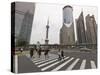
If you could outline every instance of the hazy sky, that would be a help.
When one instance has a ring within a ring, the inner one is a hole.
[[[49,19],[49,27],[50,25],[49,32],[49,43],[52,44],[59,44],[59,36],[60,28],[62,27],[63,23],[62,24],[63,19],[63,15],[62,11],[63,13],[62,8],[66,5],[51,4],[40,3],[36,3],[35,13],[33,23],[31,36],[30,43],[33,44],[33,43],[36,44],[38,40],[39,41],[40,41],[41,44],[44,44],[45,43],[46,31],[46,27],[48,19]],[[95,15],[96,20],[97,22],[97,9],[96,7],[82,6],[76,6],[70,5],[73,7],[73,11],[74,27],[75,33],[76,35],[76,30],[75,19],[78,18],[82,10],[84,15],[85,16],[88,14],[93,15],[91,14]],[[77,38],[75,34],[75,39],[77,39]],[[65,4],[67,5],[69,4]]]

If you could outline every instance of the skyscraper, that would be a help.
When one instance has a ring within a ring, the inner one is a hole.
[[[33,3],[28,3],[24,2],[20,3],[21,2],[16,2],[15,19],[16,17],[15,24],[15,38],[16,42],[15,40],[16,45],[20,46],[19,45],[29,44],[30,40],[30,39],[32,28],[33,19],[35,10],[35,4]],[[24,7],[22,6],[25,5]]]
[[[74,29],[73,16],[73,8],[70,6],[68,5],[64,7],[63,10],[63,25],[61,29],[60,30],[60,44],[63,45],[71,45],[75,43]]]
[[[97,42],[97,26],[94,15],[91,16],[88,14],[85,19],[86,19],[86,26],[87,38],[87,43],[92,44],[96,44]]]
[[[30,40],[31,31],[32,29],[31,30],[32,27],[33,15],[29,13],[31,12],[27,11],[24,16],[24,17],[21,28],[19,35],[19,39],[27,42],[28,44]]]
[[[77,43],[80,44],[85,44],[86,42],[86,35],[84,22],[83,12],[81,12],[80,16],[79,16],[77,20],[76,18],[76,24],[77,36]]]

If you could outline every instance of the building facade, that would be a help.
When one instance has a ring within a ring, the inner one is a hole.
[[[97,42],[97,26],[94,15],[91,16],[88,14],[85,19],[86,19],[86,27],[87,39],[87,43],[92,44],[96,44]]]
[[[27,11],[24,16],[23,23],[22,21],[21,29],[19,33],[19,39],[27,42],[28,44],[30,41],[30,39],[32,27],[33,15],[29,13],[31,12]]]
[[[83,12],[81,12],[80,16],[79,16],[77,20],[76,18],[76,24],[77,36],[77,43],[80,44],[86,44],[86,37],[85,26],[84,21]]]
[[[16,8],[15,13],[15,44],[18,46],[28,44],[30,43],[31,32],[32,30],[32,25],[34,16],[35,8],[35,3],[28,3],[24,2],[20,3],[21,2],[16,2],[16,5],[15,10]]]
[[[74,29],[73,15],[73,8],[70,6],[68,5],[64,7],[63,10],[63,25],[61,29],[60,30],[60,44],[63,45],[71,45],[75,43]]]

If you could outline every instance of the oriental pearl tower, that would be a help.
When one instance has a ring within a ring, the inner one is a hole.
[[[48,36],[49,28],[49,19],[48,19],[46,27],[46,35],[45,44],[48,44],[49,42]]]

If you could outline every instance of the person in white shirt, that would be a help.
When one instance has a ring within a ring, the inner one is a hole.
[[[37,45],[36,47],[39,58],[40,58],[41,52],[40,42],[38,40]]]
[[[23,52],[23,48],[19,49],[22,51],[20,52]]]

